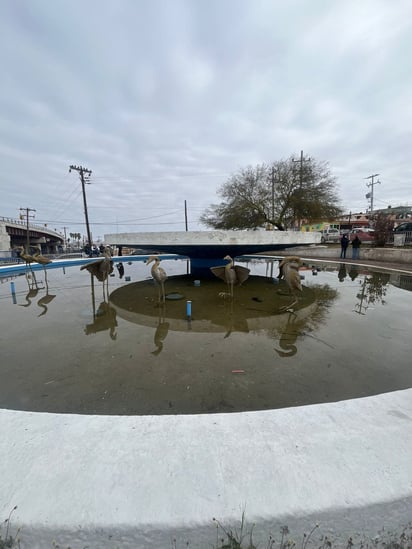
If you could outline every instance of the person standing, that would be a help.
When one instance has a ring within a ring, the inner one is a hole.
[[[356,235],[351,244],[352,244],[352,259],[359,259],[359,254],[361,243],[361,241],[357,235]]]
[[[343,234],[341,238],[341,253],[340,258],[346,258],[346,251],[349,244],[349,240],[347,234]]]

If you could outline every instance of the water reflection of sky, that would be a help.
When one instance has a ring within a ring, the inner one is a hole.
[[[132,300],[124,315],[104,300],[101,282],[91,282],[90,275],[77,267],[36,272],[37,288],[32,278],[21,276],[0,283],[0,316],[1,372],[0,406],[34,410],[92,413],[189,413],[262,409],[344,399],[409,387],[411,383],[410,346],[412,292],[396,286],[410,287],[410,277],[381,274],[363,269],[343,277],[338,265],[328,266],[313,262],[302,271],[304,291],[294,312],[278,313],[279,305],[287,298],[276,295],[285,286],[271,282],[278,275],[277,263],[248,261],[245,265],[265,281],[255,292],[252,279],[235,292],[234,304],[219,299],[213,288],[207,298],[211,319],[197,311],[198,325],[187,323],[183,300],[181,314],[168,315],[177,304],[167,303],[164,311],[154,303],[157,292],[153,285],[146,285],[133,313]],[[150,269],[141,261],[130,264],[124,260],[125,273],[121,280],[116,268],[109,282],[109,292],[123,291],[127,284],[150,279]],[[186,274],[186,262],[166,260],[163,265],[170,276]],[[15,305],[11,293],[11,280],[15,288]]]

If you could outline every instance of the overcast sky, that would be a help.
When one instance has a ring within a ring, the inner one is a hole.
[[[187,201],[189,230],[199,229],[198,217],[210,204],[219,202],[216,191],[228,177],[242,167],[303,154],[329,162],[332,173],[337,177],[342,206],[348,211],[366,211],[367,176],[378,173],[381,184],[374,187],[375,208],[412,204],[412,139],[412,2],[408,0],[65,0],[1,0],[0,5],[0,133],[1,189],[0,216],[18,217],[20,207],[36,209],[36,222],[86,235],[80,180],[76,172],[68,173],[70,164],[82,165],[94,172],[86,188],[92,234],[95,240],[109,232],[185,230],[184,205]]]

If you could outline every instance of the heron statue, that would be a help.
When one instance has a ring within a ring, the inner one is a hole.
[[[150,256],[146,261],[147,265],[154,262],[151,268],[151,274],[155,282],[158,286],[158,300],[160,304],[161,300],[165,304],[165,291],[164,284],[168,278],[166,273],[164,269],[160,265],[160,260],[158,256]]]
[[[279,264],[279,278],[284,278],[289,289],[289,295],[293,296],[293,301],[288,305],[280,308],[280,311],[287,311],[291,309],[298,301],[296,294],[297,290],[298,291],[302,292],[302,287],[299,272],[299,267],[301,264],[301,259],[296,256],[290,256],[284,258]]]
[[[15,249],[19,251],[19,257],[25,261],[27,266],[31,269],[31,263],[35,262],[35,261],[34,257],[27,252],[26,251],[24,247],[25,246],[17,246]]]
[[[103,296],[105,293],[105,283],[108,293],[108,279],[113,270],[113,264],[111,248],[107,245],[104,249],[104,257],[88,263],[82,266],[81,266],[80,270],[87,270],[90,274],[94,276],[101,282],[103,282]]]
[[[227,265],[221,266],[211,267],[210,270],[214,275],[222,280],[227,284],[229,292],[220,292],[218,296],[224,297],[229,296],[233,299],[233,288],[235,284],[241,285],[249,277],[250,269],[238,265],[234,265],[233,259],[227,254],[223,259],[228,261]]]
[[[52,261],[52,260],[46,257],[41,254],[41,246],[39,245],[37,246],[37,250],[32,256],[33,260],[37,263],[42,265],[46,276],[46,268],[45,266],[53,262]]]

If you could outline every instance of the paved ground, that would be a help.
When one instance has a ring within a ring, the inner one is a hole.
[[[341,263],[355,264],[362,265],[367,265],[373,267],[378,267],[400,271],[404,271],[412,273],[412,264],[408,263],[395,263],[362,259],[356,260],[348,259],[342,259],[338,258],[334,259],[321,257],[316,258],[312,257],[309,259],[315,259],[327,261],[335,261]]]
[[[399,271],[408,272],[412,273],[412,263],[398,263],[374,260],[361,258],[358,260],[353,260],[350,258],[340,259],[339,255],[340,253],[340,249],[336,248],[336,257],[328,257],[324,256],[320,253],[316,257],[311,255],[309,259],[312,260],[316,260],[328,262],[334,262],[352,264],[365,265],[373,267],[379,267]],[[282,255],[281,253],[267,252],[263,255]],[[305,257],[304,251],[300,250],[300,256]],[[291,251],[289,255],[292,253]]]

